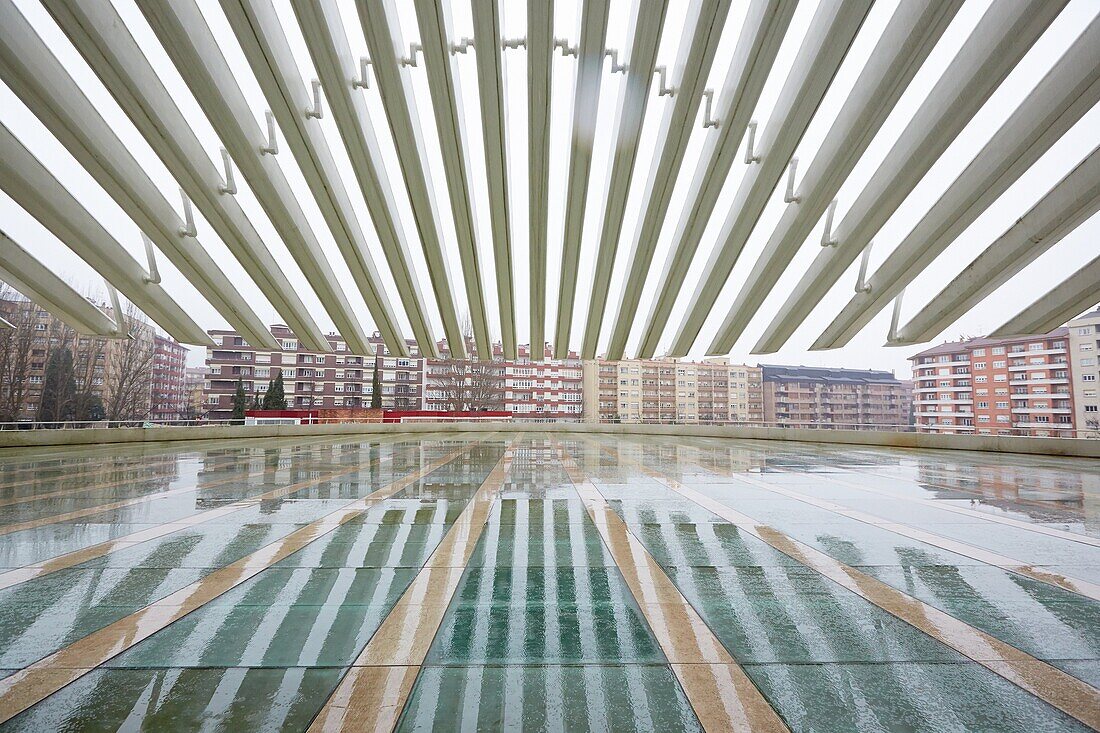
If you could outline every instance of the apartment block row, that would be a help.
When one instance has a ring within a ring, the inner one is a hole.
[[[1100,346],[1100,308],[1047,334],[1000,339],[977,338],[945,343],[925,350],[912,357],[916,425],[921,432],[956,434],[1029,435],[1040,437],[1100,437],[1100,400],[1097,396],[1100,373],[1096,359]]]

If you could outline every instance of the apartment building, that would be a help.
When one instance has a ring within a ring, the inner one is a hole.
[[[765,422],[790,427],[833,427],[845,429],[897,429],[909,426],[910,394],[906,386],[890,372],[882,371],[796,366],[762,365],[763,395]]]
[[[731,424],[760,424],[764,420],[760,368],[728,363],[728,358],[692,362],[668,358],[586,362],[585,367],[585,420],[603,422],[629,422]]]
[[[234,393],[239,379],[250,400],[262,397],[278,374],[282,373],[287,406],[301,409],[355,407],[371,406],[373,373],[376,357],[379,364],[383,409],[424,410],[424,360],[416,356],[417,345],[409,341],[411,356],[407,358],[390,356],[379,334],[372,336],[369,343],[377,350],[375,357],[349,353],[345,342],[336,334],[327,334],[332,351],[326,354],[310,352],[301,348],[297,339],[286,325],[273,325],[270,332],[282,345],[283,351],[272,352],[252,348],[237,332],[226,330],[207,331],[217,346],[207,347],[204,393],[207,416],[212,420],[231,419]]]
[[[1077,319],[1070,321],[1067,327],[1069,334],[1069,354],[1072,400],[1074,407],[1074,424],[1077,430],[1077,437],[1100,439],[1100,364],[1100,308],[1097,309]]]
[[[184,380],[185,405],[184,410],[184,419],[199,419],[206,415],[207,410],[204,397],[204,393],[207,371],[206,365],[195,367],[185,367]]]
[[[500,343],[493,345],[494,358],[491,362],[455,364],[444,359],[427,361],[426,409],[435,410],[467,409],[472,410],[508,410],[517,418],[565,420],[581,420],[583,412],[583,375],[581,359],[573,352],[564,360],[553,359],[550,350],[546,349],[542,361],[532,360],[529,345],[519,345],[516,360],[505,360]],[[446,344],[441,342],[438,347],[442,356],[447,354]],[[456,382],[462,382],[466,388],[460,389]]]
[[[157,421],[170,421],[182,419],[187,406],[187,394],[185,388],[185,365],[187,354],[187,349],[174,340],[158,334],[154,336],[154,350],[152,362],[150,412],[150,419]]]
[[[1068,359],[1069,328],[1063,327],[1047,334],[1007,339],[976,338],[938,345],[910,357],[913,366],[915,413],[920,432],[1072,437],[1074,429],[1070,365]]]

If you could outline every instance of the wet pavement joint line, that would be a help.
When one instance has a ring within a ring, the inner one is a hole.
[[[359,516],[378,503],[394,495],[426,475],[464,455],[480,443],[482,439],[452,451],[366,497],[354,501],[322,517],[148,606],[86,636],[0,681],[0,724],[5,722],[174,622],[203,606],[313,542]]]
[[[555,441],[560,461],[624,578],[678,680],[702,727],[707,731],[747,730],[756,731],[790,731],[782,719],[694,608],[680,592],[658,563],[610,506],[605,498],[560,444]]]
[[[378,628],[309,727],[310,732],[361,730],[391,731],[397,723],[471,556],[479,540],[492,508],[510,472],[515,449],[520,439],[516,437],[506,448],[502,456]]]
[[[635,460],[621,455],[617,450],[601,445],[601,449],[623,462],[634,464],[644,473],[669,489],[736,526],[743,531],[856,594],[1093,729],[1100,729],[1100,690],[916,598],[902,592],[808,545],[802,543]]]

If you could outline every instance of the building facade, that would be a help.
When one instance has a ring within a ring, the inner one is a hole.
[[[764,418],[760,368],[731,364],[725,358],[695,362],[667,358],[585,362],[585,419],[592,422],[629,423],[649,422],[658,423],[761,424]]]
[[[150,411],[150,418],[155,421],[173,421],[183,419],[188,403],[188,397],[185,387],[185,368],[187,349],[174,340],[158,334],[154,336],[154,349],[152,365]]]
[[[251,404],[257,397],[261,399],[279,374],[283,375],[284,391],[288,409],[371,407],[373,373],[376,357],[379,364],[383,409],[424,410],[424,360],[417,357],[416,343],[409,341],[410,357],[391,357],[378,333],[369,339],[378,356],[368,356],[349,353],[345,342],[336,334],[327,335],[332,351],[326,355],[303,350],[290,329],[282,325],[273,325],[270,332],[283,346],[283,351],[273,352],[252,348],[237,332],[225,330],[207,331],[217,346],[207,348],[204,398],[207,417],[211,420],[226,420],[232,417],[233,399],[239,379]]]
[[[920,432],[1001,435],[1027,435],[1039,437],[1071,437],[1074,433],[1073,397],[1071,387],[1071,366],[1069,362],[1069,328],[1063,327],[1047,334],[1007,339],[978,338],[941,344],[909,357],[913,366],[915,414]]]
[[[1074,423],[1078,437],[1100,439],[1100,307],[1082,317],[1069,322],[1067,329],[1069,333],[1069,356],[1072,400],[1074,407]]]
[[[890,372],[874,370],[859,370],[797,366],[762,365],[763,397],[766,424],[787,427],[834,427],[838,429],[908,429],[911,394],[907,387]]]

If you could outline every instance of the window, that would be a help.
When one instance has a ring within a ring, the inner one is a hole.
[[[1001,355],[1005,354],[1005,347],[992,347],[992,355]]]
[[[1039,351],[1044,350],[1044,343],[1032,343],[1027,346],[1030,351]]]
[[[1085,342],[1079,345],[1079,351],[1093,351],[1093,344]]]
[[[1080,366],[1096,366],[1096,359],[1092,357],[1087,358],[1082,358],[1080,361]]]
[[[1096,405],[1087,405],[1083,408],[1085,412],[1097,412],[1098,410],[1098,406]]]
[[[997,382],[1002,382],[1006,381],[1006,375],[1004,374],[996,374],[994,377],[994,381]]]
[[[1091,335],[1093,331],[1093,326],[1086,326],[1084,327],[1079,327],[1076,334],[1084,336]]]
[[[979,349],[974,349],[973,352],[973,356],[978,357],[984,357],[985,355],[985,351],[984,347]]]
[[[982,402],[978,402],[977,407],[980,409],[987,409],[988,407],[988,402],[986,401],[980,401]]]
[[[283,340],[281,343],[284,350],[289,351],[293,351],[297,349],[298,342],[294,339],[290,339],[288,340]]]
[[[1092,374],[1082,374],[1081,377],[1083,382],[1092,382],[1096,381],[1096,375]]]
[[[983,370],[987,367],[985,362],[976,362],[973,364],[973,368],[977,370]]]
[[[997,409],[1007,409],[1008,407],[1008,402],[1006,401],[999,401],[995,403],[995,405]]]
[[[984,375],[980,375],[975,377],[975,382],[978,383],[987,383],[988,378]]]
[[[1005,368],[1006,364],[1006,360],[998,360],[993,362],[993,367],[996,368]]]

